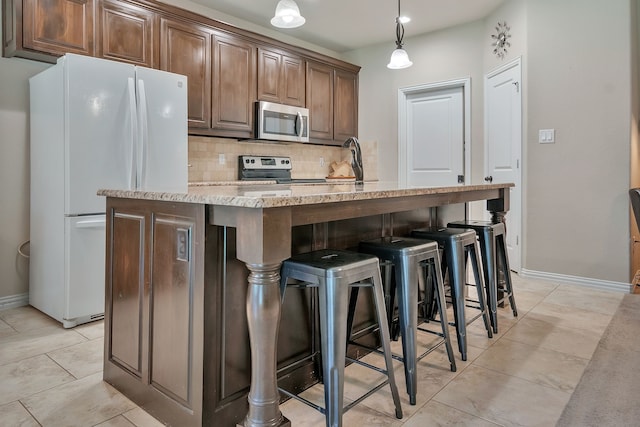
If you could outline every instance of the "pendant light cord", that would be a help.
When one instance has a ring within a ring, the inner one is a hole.
[[[396,45],[397,49],[402,49],[403,43],[402,43],[404,35],[404,28],[400,20],[401,13],[400,8],[400,0],[398,0],[398,14],[396,18]]]

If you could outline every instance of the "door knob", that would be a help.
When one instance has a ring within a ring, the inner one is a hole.
[[[493,181],[493,177],[491,176],[486,176],[484,179],[485,182],[487,182],[491,183]]]

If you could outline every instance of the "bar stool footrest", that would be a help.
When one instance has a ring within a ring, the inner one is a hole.
[[[326,415],[326,410],[325,408],[310,401],[298,395],[292,393],[284,389],[285,388],[278,387],[278,391],[284,394],[289,397],[297,400],[309,406],[318,411],[324,415]]]

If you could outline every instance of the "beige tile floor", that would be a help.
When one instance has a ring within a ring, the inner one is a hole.
[[[344,415],[345,427],[358,426],[554,426],[569,399],[623,295],[581,287],[520,278],[515,274],[514,283],[519,316],[514,318],[508,306],[499,310],[499,333],[489,340],[480,319],[468,327],[469,354],[467,362],[462,362],[456,350],[457,371],[451,373],[443,346],[426,357],[418,364],[418,388],[417,405],[411,406],[404,391],[404,374],[401,363],[395,362],[395,371],[405,417],[396,420],[388,387],[383,388]],[[0,426],[88,427],[153,427],[163,425],[102,380],[103,321],[95,322],[66,331],[56,322],[29,306],[0,311]],[[374,371],[352,365],[346,369],[345,401],[355,399],[369,386],[382,378]],[[280,407],[294,426],[324,426],[324,416],[297,401],[291,399]],[[321,385],[304,392],[307,398],[321,403],[323,399]],[[421,343],[426,346],[432,338],[427,334],[420,334]],[[380,356],[370,354],[367,360],[380,364]],[[392,347],[399,352],[399,343],[395,342]]]

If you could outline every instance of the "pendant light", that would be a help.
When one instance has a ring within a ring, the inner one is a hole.
[[[390,61],[386,66],[390,69],[400,69],[407,68],[413,65],[413,63],[409,58],[407,52],[403,48],[403,43],[404,31],[403,22],[408,22],[401,19],[400,8],[400,0],[398,0],[398,14],[396,18],[396,49],[392,53]]]
[[[279,28],[295,28],[301,26],[306,22],[305,18],[301,16],[298,6],[294,0],[280,0],[276,7],[275,15],[271,20],[272,25]]]

